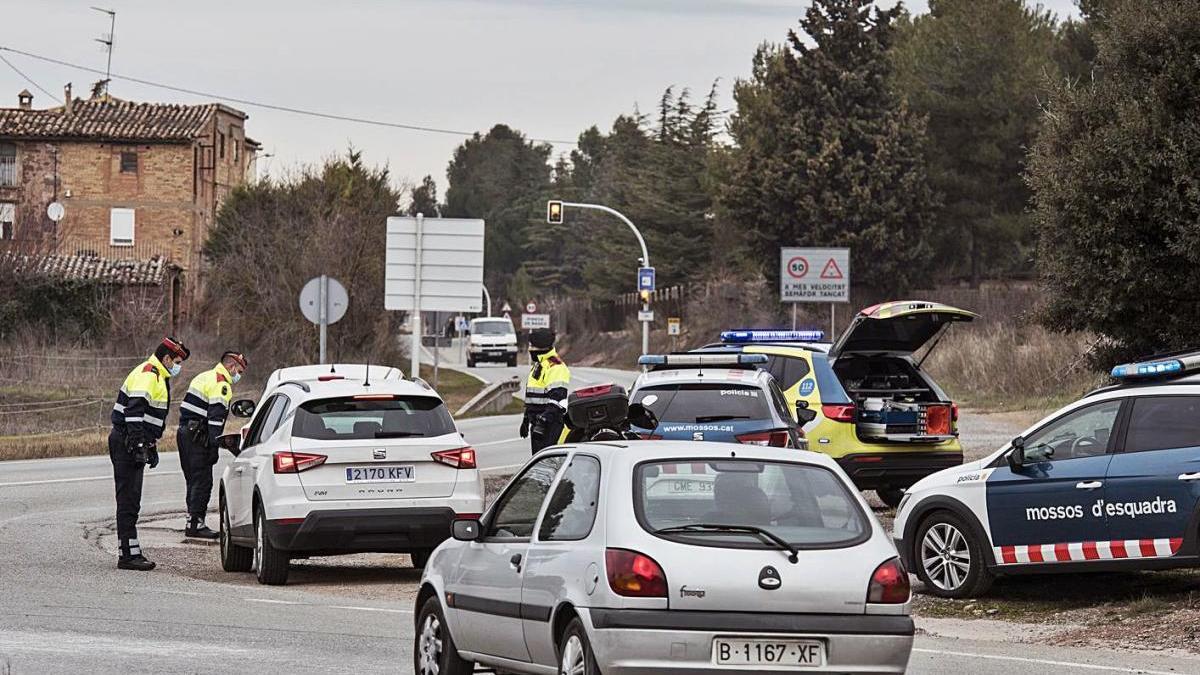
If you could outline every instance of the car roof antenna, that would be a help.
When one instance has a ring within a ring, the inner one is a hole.
[[[332,363],[331,362],[330,374],[335,374],[336,372],[336,364]]]
[[[366,365],[366,373],[363,385],[365,387],[370,387],[369,377],[370,373],[370,363],[368,358]]]

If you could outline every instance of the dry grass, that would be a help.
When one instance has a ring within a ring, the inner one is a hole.
[[[108,453],[108,429],[96,429],[88,431],[66,434],[56,433],[0,437],[0,461],[102,455]],[[159,452],[172,452],[176,450],[173,428],[168,430],[158,444]]]
[[[976,326],[955,326],[939,345],[923,366],[953,399],[975,408],[987,410],[1052,410],[1106,381],[1104,376],[1089,369],[1085,355],[1095,339],[1086,335],[1052,333],[1035,325],[991,324]]]

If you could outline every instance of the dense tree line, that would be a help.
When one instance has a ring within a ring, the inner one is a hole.
[[[622,211],[641,227],[664,284],[730,272],[776,276],[780,245],[852,246],[856,282],[890,293],[941,282],[1033,274],[1034,230],[1026,181],[1027,153],[1038,129],[1041,102],[1058,83],[1089,78],[1095,47],[1089,22],[1061,21],[1021,0],[931,0],[929,13],[913,17],[901,7],[881,11],[869,0],[815,0],[782,44],[766,43],[752,56],[749,76],[732,84],[736,109],[718,110],[717,85],[702,97],[668,87],[654,112],[633,111],[618,117],[607,130],[587,128],[570,154],[552,159],[550,147],[529,142],[520,132],[501,125],[462,144],[450,164],[443,215],[485,217],[489,222],[488,281],[493,288],[519,287],[522,293],[586,293],[600,298],[632,290],[637,242],[616,219],[592,213],[569,213],[566,225],[548,226],[542,215],[546,198],[599,202]],[[415,203],[437,193],[429,179],[411,194]],[[1085,10],[1102,0],[1085,0]]]

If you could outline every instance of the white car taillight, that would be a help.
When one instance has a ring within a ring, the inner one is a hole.
[[[447,465],[457,469],[473,469],[477,468],[475,449],[469,447],[440,451],[431,453],[431,456],[434,461]]]

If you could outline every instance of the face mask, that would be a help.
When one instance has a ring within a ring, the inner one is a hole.
[[[236,384],[240,381],[241,377],[241,373],[236,373],[232,375],[232,382]]]
[[[181,364],[177,363],[172,365],[169,371],[170,376],[174,377],[179,375],[182,369]]]

